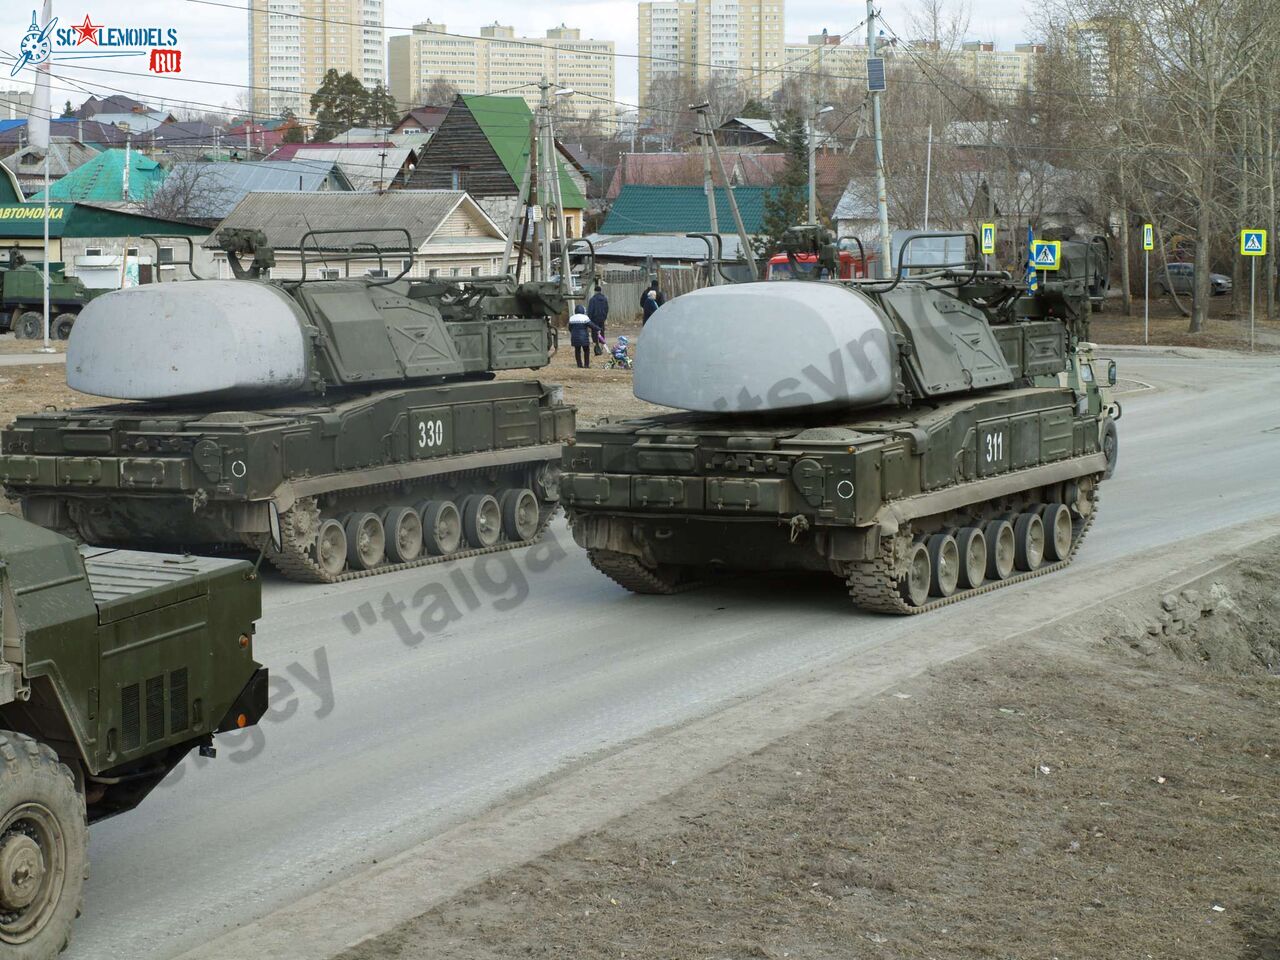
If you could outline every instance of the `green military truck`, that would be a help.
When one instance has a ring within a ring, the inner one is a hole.
[[[267,709],[267,672],[253,658],[252,637],[260,609],[260,587],[248,562],[81,547],[56,533],[0,513],[0,947],[6,960],[47,960],[64,949],[81,905],[87,866],[87,824],[133,809],[195,748],[210,756],[214,734],[256,724]]]
[[[16,249],[10,249],[8,259],[0,263],[0,333],[12,331],[17,339],[41,339],[43,335],[43,275],[40,269],[28,263]],[[88,289],[77,277],[67,277],[62,266],[51,264],[49,293],[50,315],[50,337],[67,341],[76,318],[85,305],[102,291]]]

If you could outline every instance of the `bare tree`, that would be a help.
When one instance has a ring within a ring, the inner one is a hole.
[[[451,106],[459,92],[457,88],[443,76],[436,76],[421,92],[421,101],[425,106],[446,107]]]
[[[175,165],[161,186],[144,205],[144,213],[158,218],[176,220],[207,220],[220,219],[231,196],[228,187],[218,174],[214,165],[202,163],[180,163]]]

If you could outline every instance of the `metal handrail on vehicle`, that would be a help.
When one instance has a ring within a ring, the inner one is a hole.
[[[945,277],[958,276],[955,271],[956,266],[965,266],[969,268],[967,275],[956,283],[935,285],[935,289],[959,288],[974,282],[978,278],[980,259],[976,252],[981,245],[975,233],[960,231],[923,232],[904,239],[899,249],[895,274],[891,283],[882,289],[871,289],[866,292],[884,294],[897,288],[906,277],[905,269],[924,269],[936,272],[914,276],[909,279],[924,281]],[[934,239],[948,239],[958,237],[973,242],[974,257],[958,263],[939,263],[903,264],[903,256],[908,246],[917,240]],[[887,282],[882,278],[872,279],[841,281],[859,287],[868,287]]]
[[[186,261],[171,260],[168,266],[186,266],[193,279],[198,280],[204,279],[194,271],[194,244],[192,238],[187,235],[141,234],[139,238],[152,242],[156,250],[155,275],[156,279],[152,282],[159,282],[159,270],[161,266],[160,240],[181,240],[186,243],[188,251],[188,257]]]
[[[369,279],[368,286],[384,286],[397,282],[409,274],[412,269],[412,239],[408,229],[397,227],[384,227],[380,228],[307,230],[299,242],[302,277],[289,283],[293,288],[309,281],[307,277],[308,260],[307,253],[307,241],[322,236],[339,234],[343,235],[381,233],[394,233],[405,238],[404,254],[409,263],[395,277],[375,278]],[[384,253],[381,247],[370,241],[359,241],[347,245],[336,254],[326,254],[319,243],[315,243],[314,249],[320,261],[327,266],[330,260],[342,263],[368,257],[356,251],[368,248],[378,257],[378,271],[384,272],[383,261]]]

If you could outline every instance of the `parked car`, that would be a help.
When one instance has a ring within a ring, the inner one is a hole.
[[[1165,296],[1172,290],[1180,294],[1192,294],[1194,287],[1194,265],[1190,263],[1170,263],[1167,268],[1168,281],[1160,271],[1153,279],[1153,285],[1157,296]],[[1224,295],[1232,291],[1232,277],[1217,273],[1210,273],[1210,292],[1212,296]]]

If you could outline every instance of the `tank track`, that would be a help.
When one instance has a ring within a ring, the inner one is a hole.
[[[540,501],[538,528],[532,538],[526,541],[501,541],[491,546],[461,549],[446,555],[425,555],[415,560],[401,563],[384,563],[371,569],[346,569],[336,575],[327,574],[311,556],[311,542],[302,542],[290,537],[296,510],[302,509],[320,515],[313,501],[309,499],[300,501],[282,516],[283,551],[278,553],[268,545],[265,557],[284,577],[297,582],[314,583],[338,583],[421,567],[460,560],[532,546],[540,541],[559,508],[559,503]],[[260,548],[266,535],[246,535],[245,542],[254,549]],[[365,493],[382,488],[393,489],[397,484],[380,484],[349,491]],[[313,538],[318,524],[310,527]]]
[[[896,539],[884,539],[880,556],[874,560],[848,564],[849,570],[846,582],[849,593],[855,605],[868,611],[899,615],[914,615],[926,612],[979,595],[1052,573],[1070,565],[1096,517],[1099,499],[1096,487],[1091,496],[1091,508],[1088,516],[1074,519],[1071,549],[1066,559],[1041,566],[1035,570],[1018,573],[1003,580],[990,581],[975,589],[959,590],[949,597],[931,599],[925,604],[914,606],[907,602],[899,593],[894,554]]]
[[[652,595],[673,595],[697,588],[705,581],[697,578],[670,581],[644,565],[633,555],[592,548],[588,553],[589,560],[596,569],[622,587],[634,593]]]

